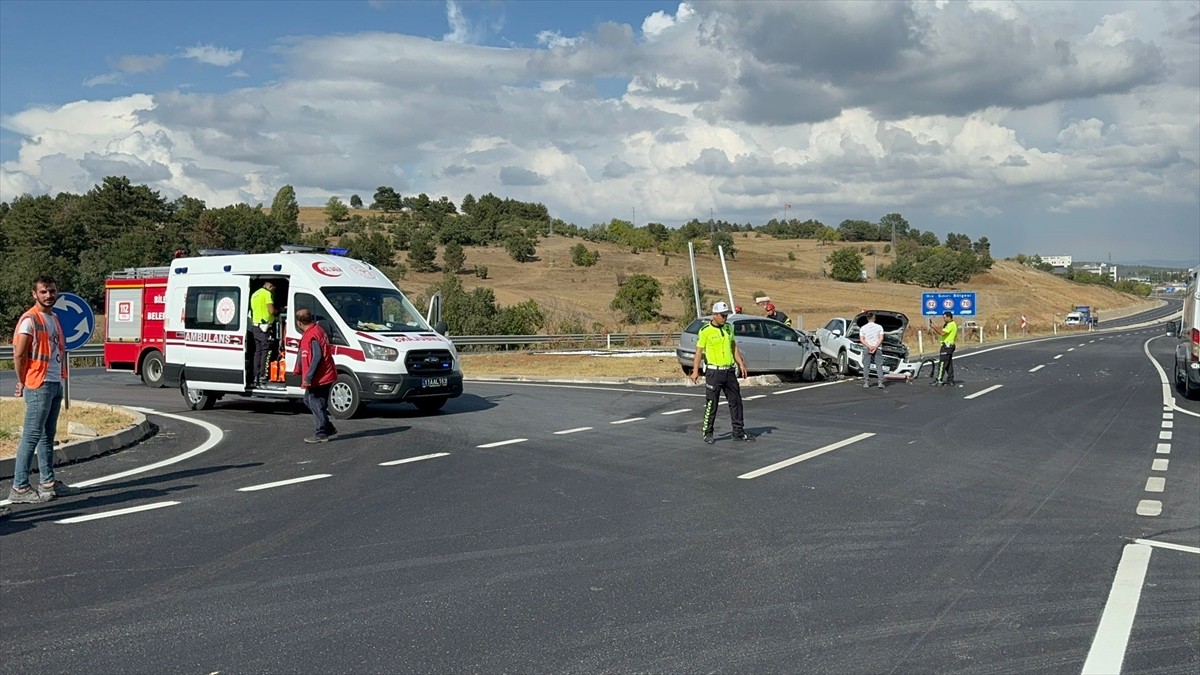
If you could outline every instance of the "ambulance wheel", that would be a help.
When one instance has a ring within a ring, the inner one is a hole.
[[[141,367],[141,378],[145,385],[152,388],[159,388],[164,386],[165,372],[164,360],[161,352],[156,350],[148,353],[143,360]]]
[[[347,373],[340,373],[330,389],[328,411],[333,418],[341,420],[352,418],[358,411],[361,405],[362,399],[356,379]]]
[[[188,387],[186,380],[181,380],[181,391],[188,405],[191,410],[209,410],[216,404],[217,397],[205,391]]]
[[[438,397],[436,398],[426,398],[416,399],[412,401],[419,411],[426,413],[433,413],[439,411],[449,399],[445,397]]]

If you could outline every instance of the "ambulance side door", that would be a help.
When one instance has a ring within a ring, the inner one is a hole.
[[[225,276],[205,283],[190,285],[186,288],[184,300],[183,331],[174,331],[173,339],[178,340],[180,356],[171,355],[172,362],[182,362],[184,376],[191,387],[208,386],[213,389],[230,391],[243,388],[246,382],[247,360],[253,356],[253,341],[249,334],[249,279],[245,277]]]

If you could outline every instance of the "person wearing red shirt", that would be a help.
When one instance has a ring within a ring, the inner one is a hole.
[[[324,443],[338,433],[328,416],[328,405],[331,387],[337,379],[330,346],[324,329],[316,323],[310,309],[301,309],[296,312],[295,319],[297,326],[302,332],[300,341],[296,372],[301,376],[301,387],[305,390],[304,401],[315,418],[315,435],[304,439],[305,443]]]

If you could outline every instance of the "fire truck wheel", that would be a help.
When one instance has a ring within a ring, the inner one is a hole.
[[[191,410],[210,410],[215,404],[217,397],[205,391],[188,387],[186,380],[181,380],[180,387],[183,395],[188,405]]]
[[[165,370],[163,355],[158,351],[151,351],[144,357],[141,367],[141,378],[145,385],[152,388],[159,388],[164,386],[164,368]]]
[[[352,418],[358,411],[362,399],[355,376],[345,373],[340,373],[337,379],[330,388],[328,409],[331,416],[336,419],[342,420]]]

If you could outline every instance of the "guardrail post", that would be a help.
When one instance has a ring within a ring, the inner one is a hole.
[[[1005,324],[1003,330],[1003,340],[1006,341],[1008,340],[1008,333],[1007,328],[1008,328],[1007,324]]]
[[[923,333],[918,330],[918,354],[923,356]]]
[[[606,334],[606,339],[607,349],[610,350],[612,349],[611,341],[612,343],[612,338],[611,334]]]

